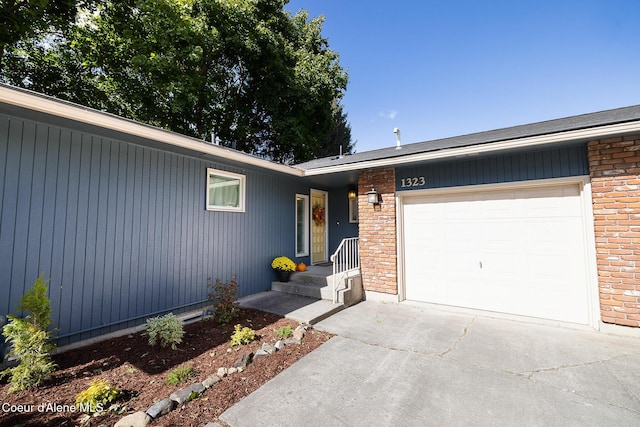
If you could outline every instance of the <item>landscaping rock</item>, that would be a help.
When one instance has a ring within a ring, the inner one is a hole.
[[[207,389],[211,387],[215,384],[220,381],[220,377],[219,377],[216,375],[211,375],[202,382],[203,386]]]
[[[262,350],[268,353],[268,354],[272,354],[276,352],[277,349],[274,347],[267,343],[263,343],[262,348]]]
[[[217,376],[221,378],[227,376],[228,372],[227,368],[222,367],[217,370]]]
[[[274,346],[276,349],[277,350],[282,350],[286,345],[282,340],[278,340],[275,344]]]
[[[175,403],[172,399],[166,398],[156,403],[149,408],[146,413],[154,419],[166,414],[173,410]]]
[[[300,344],[301,343],[301,339],[293,338],[288,338],[283,341],[283,343],[286,345]]]
[[[204,392],[205,388],[201,383],[196,383],[186,388],[176,391],[170,395],[169,399],[177,403],[178,405],[186,402],[198,396],[203,392]]]
[[[114,427],[146,427],[151,423],[152,419],[149,415],[141,411],[137,412],[124,417],[114,424]]]
[[[268,356],[270,354],[265,351],[266,350],[260,349],[255,353],[254,358],[255,359],[262,357]]]
[[[198,382],[191,385],[188,389],[194,392],[198,393],[198,395],[202,394],[206,389],[203,385],[203,384]]]
[[[298,341],[298,342],[301,341],[304,336],[304,330],[301,329],[297,329],[293,332],[292,337],[292,338]]]
[[[247,353],[243,355],[234,363],[233,367],[236,368],[246,368],[251,361],[251,359],[253,355],[253,353]]]
[[[234,373],[238,372],[238,369],[237,368],[233,368],[233,367],[228,369],[228,375],[229,375],[236,374]]]

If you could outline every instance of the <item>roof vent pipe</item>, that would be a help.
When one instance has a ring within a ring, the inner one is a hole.
[[[400,132],[399,128],[394,128],[393,133],[397,134],[396,135],[396,149],[400,149],[401,147],[401,139]]]

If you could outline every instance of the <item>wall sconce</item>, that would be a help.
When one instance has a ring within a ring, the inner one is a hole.
[[[377,191],[373,188],[372,189],[372,190],[366,193],[367,197],[368,203],[374,205],[379,204],[379,195]]]
[[[355,199],[357,198],[357,194],[355,190],[350,190],[348,193],[348,199]]]

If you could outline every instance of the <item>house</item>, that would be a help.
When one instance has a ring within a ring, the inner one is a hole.
[[[396,302],[410,300],[579,325],[606,330],[640,332],[640,166],[640,106],[619,109],[498,130],[313,161],[293,166],[278,165],[246,154],[13,87],[0,85],[0,281],[2,288],[0,315],[13,312],[21,297],[41,271],[50,279],[50,297],[60,345],[134,325],[155,314],[196,309],[207,305],[207,278],[227,280],[237,274],[241,297],[268,289],[273,276],[269,263],[275,256],[286,255],[298,262],[325,263],[344,238],[359,236],[361,271],[366,298]]]

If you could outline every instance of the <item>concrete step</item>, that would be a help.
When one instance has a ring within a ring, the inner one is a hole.
[[[298,281],[297,279],[286,282],[273,281],[271,285],[271,290],[274,291],[307,297],[312,298],[328,300],[332,300],[332,289],[326,284],[326,278],[323,278],[324,283],[319,283],[310,281],[306,282]]]
[[[297,272],[292,274],[290,281],[286,282],[273,281],[271,287],[272,291],[313,298],[333,301],[333,277],[330,270],[326,268],[322,271]],[[339,303],[344,303],[348,306],[355,304],[363,299],[362,282],[359,269],[353,269],[338,275],[339,279],[337,283],[337,293],[336,298]]]
[[[266,291],[244,297],[238,300],[240,306],[259,310],[279,315],[300,322],[310,324],[314,324],[340,311],[346,307],[342,304],[332,304],[331,301],[317,299],[275,291]]]
[[[312,272],[293,272],[290,278],[290,282],[291,281],[299,283],[311,284],[321,286],[327,286],[327,278],[331,275],[330,271],[329,275],[325,274],[315,274]]]

